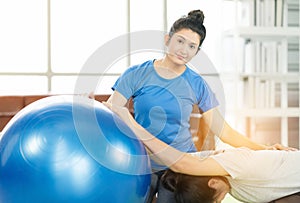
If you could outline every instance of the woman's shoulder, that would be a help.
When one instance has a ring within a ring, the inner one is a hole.
[[[191,85],[191,86],[197,89],[207,85],[205,80],[200,74],[189,67],[187,66],[185,73],[184,72],[183,76],[187,82],[188,81]]]
[[[139,64],[135,64],[130,66],[126,69],[122,75],[125,76],[131,76],[132,74],[136,76],[138,76],[135,74],[144,74],[145,72],[146,70],[146,72],[150,71],[151,67],[153,67],[153,62],[150,60],[143,62]]]
[[[148,60],[143,62],[142,62],[131,66],[131,68],[137,69],[140,68],[144,68],[153,67],[154,62],[152,61],[154,60]]]
[[[187,67],[185,73],[186,76],[191,78],[194,79],[201,80],[202,82],[203,78],[200,73],[192,69],[191,67],[187,66],[185,67]]]
[[[127,72],[130,72],[135,71],[133,72],[141,71],[145,71],[145,70],[153,68],[153,60],[149,60],[145,61],[141,63],[130,66],[127,70]]]

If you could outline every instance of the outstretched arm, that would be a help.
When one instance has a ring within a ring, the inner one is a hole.
[[[265,150],[263,149],[271,150],[269,149],[276,150],[274,149],[281,150],[296,150],[295,148],[287,147],[284,146],[280,144],[276,144],[271,146],[268,146],[256,143],[251,140],[247,137],[241,134],[232,128],[225,120],[217,108],[215,108],[203,113],[203,119],[206,125],[208,125],[209,129],[211,130],[213,134],[217,135],[223,142],[228,144],[234,147],[246,147],[255,150]]]
[[[114,112],[121,118],[143,143],[148,149],[151,153],[174,171],[180,173],[192,175],[228,175],[228,173],[212,158],[199,159],[188,154],[180,151],[170,146],[158,139],[147,131],[141,126],[137,123],[131,115],[126,107],[119,106],[113,105],[110,103],[104,102],[102,103]]]

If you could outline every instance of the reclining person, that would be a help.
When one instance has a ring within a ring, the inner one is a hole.
[[[185,202],[192,203],[196,202],[207,203],[220,202],[224,199],[226,194],[229,193],[235,198],[241,201],[255,203],[269,202],[288,195],[300,192],[300,151],[290,148],[292,150],[252,150],[245,148],[236,148],[223,150],[222,152],[208,156],[203,156],[202,152],[191,154],[181,152],[154,137],[134,120],[127,108],[104,103],[109,108],[119,115],[124,122],[129,126],[136,135],[144,144],[148,151],[171,169],[165,173],[162,181],[167,188],[174,192],[174,196],[176,202]]]
[[[262,150],[256,151],[245,148],[239,148],[235,149],[230,149],[216,155],[212,155],[208,158],[199,158],[200,163],[194,165],[186,163],[187,167],[199,167],[206,168],[207,172],[206,176],[202,176],[201,172],[190,172],[191,175],[185,175],[186,169],[182,169],[178,174],[170,170],[165,173],[162,178],[164,186],[174,192],[177,202],[220,202],[228,192],[235,198],[243,202],[249,202],[253,203],[258,202],[268,202],[295,193],[300,192],[300,166],[295,166],[300,164],[300,151],[288,151]],[[214,169],[214,163],[220,169]],[[204,159],[207,159],[207,164]],[[298,198],[298,203],[300,199]]]

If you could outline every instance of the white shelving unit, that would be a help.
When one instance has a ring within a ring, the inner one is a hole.
[[[231,36],[236,35],[243,38],[249,38],[253,39],[269,41],[282,40],[283,38],[290,37],[297,37],[300,35],[300,31],[298,27],[261,27],[251,26],[247,27],[243,26],[238,26],[230,30],[228,30],[224,32],[224,36]]]
[[[300,29],[299,0],[224,0],[234,5],[235,11],[235,22],[233,27],[223,32],[223,42],[228,45],[224,48],[224,55],[230,58],[224,63],[226,74],[220,74],[225,82],[231,80],[233,90],[228,90],[234,92],[227,103],[233,104],[228,108],[228,112],[235,115],[237,125],[242,126],[246,129],[246,134],[253,139],[259,142],[270,144],[279,142],[285,145],[300,148],[300,92]]]

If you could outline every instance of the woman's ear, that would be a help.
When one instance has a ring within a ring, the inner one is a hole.
[[[165,44],[167,47],[169,44],[169,42],[171,38],[169,34],[166,34],[164,38]]]

